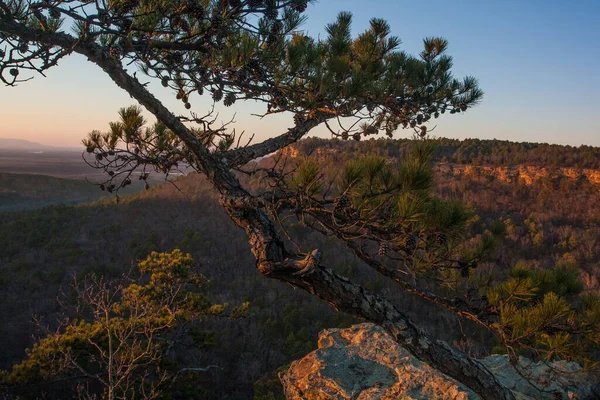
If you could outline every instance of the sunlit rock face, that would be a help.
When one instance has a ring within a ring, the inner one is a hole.
[[[351,400],[384,399],[444,400],[448,399],[463,400],[479,399],[477,395],[461,384],[413,357],[393,340],[382,328],[372,324],[359,324],[346,329],[335,329],[325,330],[320,333],[318,349],[303,358],[292,363],[289,369],[280,375],[287,399]],[[505,356],[492,356],[479,360],[493,372],[501,383],[513,390],[518,399],[552,400],[557,399],[600,399],[600,390],[589,377],[579,372],[582,368],[574,363],[559,362],[549,366],[541,363],[533,363],[521,358],[522,365],[530,366],[524,372],[536,378],[538,389],[518,375]]]

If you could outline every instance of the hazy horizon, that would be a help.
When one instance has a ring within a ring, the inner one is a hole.
[[[554,143],[550,142],[519,140],[514,140],[498,138],[491,138],[469,137],[459,138],[447,136],[438,136],[432,135],[431,139],[456,139],[461,141],[468,140],[490,140],[507,141],[517,143],[523,143],[544,144],[575,147],[575,148],[583,146],[600,147],[600,145],[592,145],[586,144],[574,145],[562,143]],[[2,147],[3,145],[1,141],[6,140],[17,140],[26,142],[31,144],[58,150],[84,150],[84,146],[82,144],[76,145],[64,145],[48,144],[12,137],[0,137],[0,150],[20,150],[17,148],[10,148]],[[363,139],[363,141],[376,140],[382,139],[385,140],[391,139],[382,135],[377,137],[371,137],[367,139]],[[309,135],[304,138],[300,139],[301,140],[317,137],[324,138],[329,138],[330,135]],[[410,138],[410,136],[396,134],[393,139],[401,139]],[[403,131],[399,129],[398,133],[402,133]]]
[[[556,0],[522,2],[515,0],[488,2],[469,0],[451,3],[440,0],[416,3],[404,1],[376,0],[372,2],[329,0],[310,5],[307,12],[308,21],[303,27],[312,37],[323,36],[325,25],[334,20],[339,11],[348,10],[354,13],[353,33],[357,34],[365,29],[371,17],[385,17],[390,23],[393,33],[402,39],[401,49],[413,54],[420,52],[423,38],[429,36],[442,36],[450,40],[449,54],[454,57],[454,72],[457,77],[472,75],[478,78],[485,95],[482,104],[464,114],[437,120],[434,135],[458,139],[473,138],[562,144],[600,146],[600,138],[594,117],[600,101],[596,95],[600,90],[600,80],[595,69],[600,62],[600,51],[590,50],[590,40],[600,35],[594,16],[600,15],[600,3],[588,0],[570,4]],[[47,79],[39,76],[14,88],[0,87],[1,137],[22,139],[59,147],[77,147],[89,131],[96,129],[105,130],[109,122],[116,119],[118,108],[136,103],[118,87],[101,70],[77,54],[62,59],[59,66],[47,71]],[[257,105],[240,102],[230,109],[219,108],[221,120],[229,120],[237,111],[235,128],[239,131],[244,130],[258,141],[282,132],[293,125],[291,115],[281,115],[260,119],[251,115],[263,109]],[[153,81],[149,86],[152,92],[176,113],[185,114],[186,110],[170,91]],[[191,96],[192,111],[203,112],[213,103],[206,97]],[[311,131],[311,135],[330,136],[324,127]],[[410,136],[411,130],[400,130],[394,135],[398,138]]]

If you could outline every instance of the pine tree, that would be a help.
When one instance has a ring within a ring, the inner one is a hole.
[[[206,371],[217,366],[191,366],[179,365],[169,356],[178,348],[184,348],[191,339],[199,348],[207,344],[203,342],[211,337],[210,332],[200,330],[197,324],[200,320],[217,316],[239,317],[244,314],[248,303],[227,311],[227,304],[213,304],[201,290],[209,281],[203,276],[195,273],[193,259],[177,249],[170,253],[152,253],[137,265],[142,275],[138,282],[125,277],[121,280],[109,282],[95,275],[88,276],[82,284],[75,282],[73,288],[76,294],[76,314],[62,320],[59,329],[50,333],[27,351],[28,358],[0,376],[0,381],[14,392],[19,389],[25,396],[37,394],[27,392],[28,384],[46,382],[67,381],[74,378],[93,383],[90,390],[84,385],[84,398],[95,398],[94,387],[102,387],[102,399],[135,398],[152,399],[167,393],[176,379],[183,385],[185,373]]]
[[[458,201],[439,198],[431,192],[431,144],[427,139],[432,118],[463,113],[479,103],[483,95],[475,78],[454,79],[451,71],[452,59],[447,53],[448,42],[442,38],[425,38],[422,52],[415,57],[399,49],[400,40],[392,34],[388,22],[373,18],[365,31],[353,38],[351,14],[343,12],[327,28],[323,39],[310,38],[299,29],[308,2],[275,0],[142,2],[121,0],[70,7],[79,2],[50,0],[42,2],[12,0],[0,2],[0,33],[7,48],[0,62],[0,79],[9,86],[30,79],[30,72],[45,72],[70,53],[79,53],[102,69],[116,84],[156,117],[156,124],[147,128],[138,107],[122,108],[119,121],[110,125],[106,132],[92,131],[84,142],[89,165],[108,173],[102,187],[116,193],[138,168],[166,175],[183,164],[206,176],[219,195],[220,204],[234,222],[246,233],[259,271],[267,277],[283,281],[319,297],[337,309],[383,325],[408,351],[473,389],[484,399],[512,399],[512,394],[478,363],[427,335],[395,305],[330,270],[318,249],[305,253],[287,247],[277,227],[280,216],[294,214],[310,229],[338,238],[369,267],[398,283],[400,289],[416,295],[494,330],[505,345],[534,345],[553,357],[566,355],[565,346],[581,341],[584,334],[588,344],[597,345],[598,328],[591,317],[599,315],[597,299],[576,297],[576,292],[543,292],[539,288],[550,276],[493,278],[478,272],[478,264],[502,238],[504,224],[491,224],[485,233],[470,241],[464,235],[472,212]],[[308,157],[293,166],[282,161],[266,175],[274,190],[255,194],[241,184],[235,171],[254,159],[285,149],[319,126],[326,126],[336,138],[357,140],[382,135],[393,136],[399,129],[411,129],[415,135],[414,151],[396,166],[374,156],[352,161],[336,174],[327,174],[316,159]],[[265,115],[292,113],[290,128],[265,141],[247,145],[229,124],[217,124],[212,112],[196,112],[194,98],[209,93],[214,101],[237,106],[247,100],[265,104]],[[137,65],[138,72],[167,86],[190,110],[189,117],[181,118],[164,106],[132,73],[130,65]],[[439,286],[435,294],[414,284],[424,280]],[[377,251],[382,241],[390,246],[386,252]],[[466,303],[458,294],[474,292]],[[531,329],[522,324],[534,323]]]

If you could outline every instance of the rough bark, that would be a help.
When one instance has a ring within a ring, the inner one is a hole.
[[[233,167],[243,165],[254,159],[268,155],[298,141],[313,128],[319,125],[322,120],[315,118],[306,121],[300,125],[290,129],[286,132],[278,136],[271,138],[259,143],[245,147],[228,151],[223,155],[227,160],[229,166]]]
[[[298,139],[302,134],[302,130],[292,131],[258,145],[251,150],[235,152],[219,159],[200,143],[190,130],[157,99],[136,79],[127,74],[120,62],[94,43],[79,40],[65,33],[51,33],[27,27],[9,19],[0,17],[0,31],[31,41],[60,47],[83,55],[104,70],[110,78],[153,114],[179,137],[197,157],[198,165],[221,195],[220,203],[234,222],[245,231],[259,270],[267,277],[287,282],[320,298],[336,309],[378,324],[386,328],[399,343],[418,358],[468,386],[485,399],[514,399],[512,393],[501,385],[485,367],[444,343],[430,337],[388,301],[338,275],[322,265],[317,251],[305,257],[288,253],[279,237],[275,225],[261,205],[260,201],[249,194],[240,184],[230,168],[230,162],[237,163],[249,158],[271,153]]]

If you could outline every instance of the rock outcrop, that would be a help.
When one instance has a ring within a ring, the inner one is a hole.
[[[352,400],[383,399],[474,400],[480,397],[461,384],[413,357],[401,347],[380,327],[366,323],[343,329],[324,330],[320,333],[318,349],[292,364],[288,370],[280,375],[287,399]],[[599,387],[587,376],[580,372],[581,368],[577,363],[560,362],[549,365],[542,363],[532,363],[525,359],[520,360],[529,367],[524,371],[537,379],[535,386],[521,377],[509,363],[506,356],[490,356],[480,361],[490,369],[502,384],[512,389],[518,399],[526,400],[583,399],[600,399]]]

